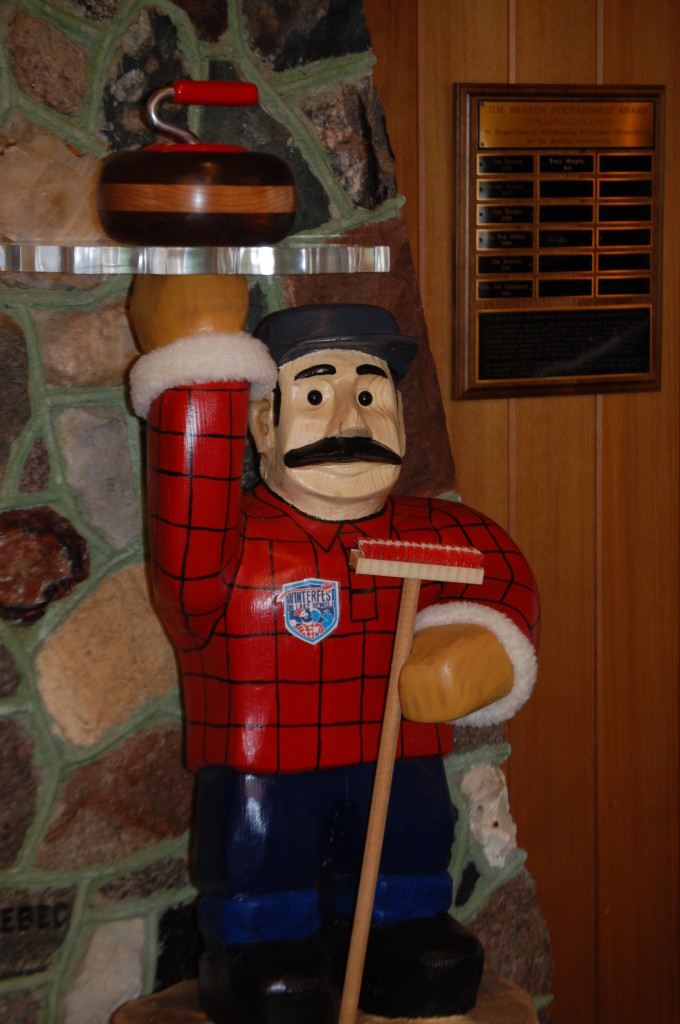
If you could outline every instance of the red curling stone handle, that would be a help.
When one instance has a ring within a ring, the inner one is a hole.
[[[258,102],[258,90],[256,85],[252,83],[239,81],[206,81],[178,80],[173,82],[174,96],[174,103],[185,105],[244,106],[252,106]]]

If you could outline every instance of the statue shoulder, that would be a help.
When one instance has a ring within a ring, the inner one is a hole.
[[[457,500],[441,497],[394,495],[390,498],[394,522],[412,520],[415,525],[418,521],[424,525],[435,526],[439,523],[449,523],[463,526],[467,524],[485,524],[493,522],[489,517]]]

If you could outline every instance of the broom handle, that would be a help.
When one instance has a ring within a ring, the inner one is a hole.
[[[355,1024],[380,861],[401,719],[398,685],[399,674],[411,648],[420,587],[420,578],[405,578],[403,584],[389,679],[365,846],[339,1015],[339,1024]]]

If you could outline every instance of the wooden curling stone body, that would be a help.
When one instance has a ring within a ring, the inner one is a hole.
[[[210,245],[217,246],[265,245],[277,243],[290,232],[294,222],[296,205],[295,183],[291,171],[284,161],[273,155],[244,151],[234,147],[196,144],[153,147],[116,154],[104,162],[97,190],[97,208],[102,227],[110,238],[123,244],[182,246]]]

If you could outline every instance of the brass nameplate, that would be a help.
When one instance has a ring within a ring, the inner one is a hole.
[[[653,148],[655,141],[656,104],[649,101],[621,101],[574,100],[554,101],[537,99],[503,100],[479,101],[479,149],[502,149],[615,148]]]

